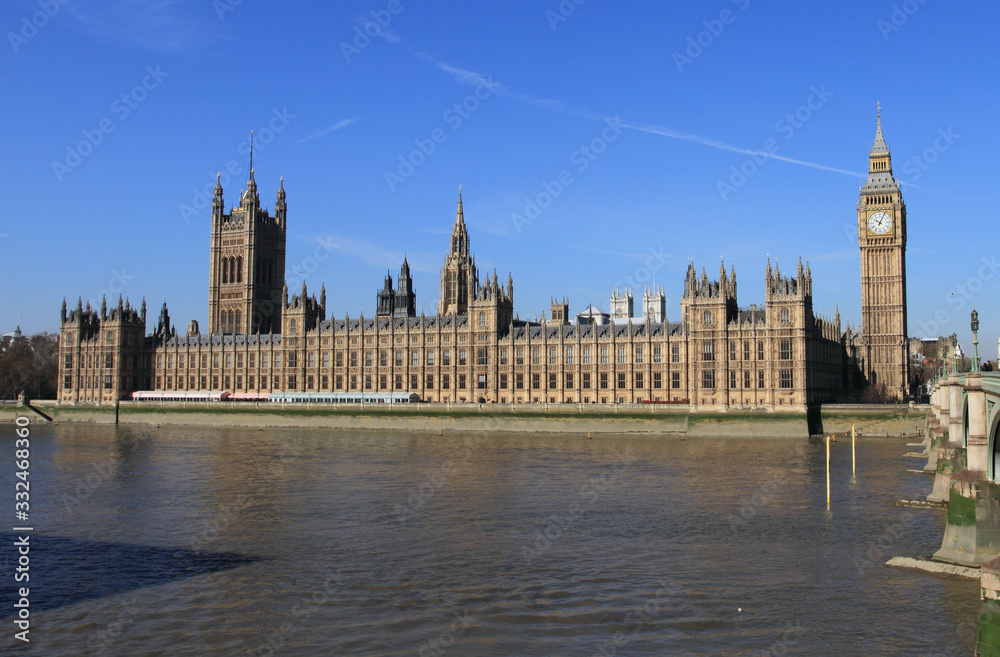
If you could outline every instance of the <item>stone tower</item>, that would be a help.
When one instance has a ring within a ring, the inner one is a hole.
[[[387,270],[383,288],[377,294],[377,300],[376,317],[392,317],[393,315],[395,294],[393,288],[393,282],[390,274]]]
[[[613,287],[610,299],[610,315],[612,320],[627,320],[633,316],[634,308],[634,303],[632,291],[630,287],[626,286],[624,294],[620,294],[617,287]]]
[[[415,293],[413,289],[409,266],[405,255],[400,274],[397,280],[397,289],[394,294],[393,309],[393,316],[398,318],[415,317]]]
[[[281,289],[284,282],[287,210],[282,178],[280,183],[273,217],[261,207],[253,170],[251,150],[251,167],[247,188],[242,194],[239,206],[226,215],[223,211],[223,193],[221,182],[217,180],[212,206],[209,306],[209,333],[240,334],[278,332],[281,326]]]
[[[665,303],[665,294],[662,286],[651,288],[647,286],[644,290],[643,297],[643,318],[647,321],[657,323],[661,323],[666,321]]]
[[[128,301],[119,297],[116,307],[108,309],[106,299],[102,299],[100,311],[91,310],[89,300],[85,309],[80,298],[74,311],[68,312],[64,299],[61,315],[59,345],[58,400],[69,403],[111,403],[128,398],[133,391],[150,387],[149,368],[145,366],[145,337],[146,305],[144,299],[140,310],[133,308]]]
[[[569,325],[569,305],[568,298],[564,297],[561,300],[554,297],[550,299],[550,319],[548,324],[553,326],[562,325]]]
[[[898,181],[893,177],[890,152],[883,138],[879,107],[875,140],[869,154],[869,171],[867,179],[861,188],[857,207],[859,244],[861,259],[862,328],[864,339],[864,372],[870,385],[884,386],[889,399],[903,400],[908,394],[908,355],[905,255],[906,243],[906,211]]]
[[[438,315],[467,315],[470,299],[475,298],[478,291],[478,275],[474,258],[470,257],[469,240],[464,218],[461,189],[460,187],[456,218],[452,233],[450,249],[441,272],[440,293]]]

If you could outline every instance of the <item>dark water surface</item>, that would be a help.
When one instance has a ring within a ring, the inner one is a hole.
[[[944,513],[894,507],[893,499],[927,495],[932,478],[904,472],[924,462],[906,457],[904,439],[860,441],[857,480],[851,480],[850,442],[833,445],[833,510],[825,509],[824,447],[807,441],[560,436],[535,434],[464,435],[32,425],[32,641],[10,655],[372,655],[971,655],[978,607],[978,582],[886,568],[883,561],[895,555],[927,556],[941,546]],[[9,606],[15,555],[8,532],[3,549],[5,608]],[[10,611],[3,646],[14,646]],[[8,424],[2,441],[13,450],[13,428]]]

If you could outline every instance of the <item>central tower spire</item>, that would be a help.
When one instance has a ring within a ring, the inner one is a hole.
[[[455,222],[452,233],[450,249],[441,272],[441,284],[439,302],[439,315],[454,314],[463,315],[467,313],[470,299],[475,297],[478,290],[478,276],[474,260],[470,256],[469,240],[464,218],[462,191],[460,186]]]
[[[455,255],[466,256],[469,254],[469,246],[467,229],[464,220],[464,214],[461,185],[459,193],[455,224],[453,230],[451,244],[451,254]]]

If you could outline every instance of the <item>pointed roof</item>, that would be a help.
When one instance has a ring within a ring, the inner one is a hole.
[[[459,255],[468,256],[469,252],[469,245],[467,229],[464,220],[464,212],[461,187],[460,185],[455,224],[453,228],[450,253]]]
[[[883,136],[880,116],[881,112],[880,103],[877,106],[877,126],[875,139],[870,151],[870,156],[889,155],[889,150]]]

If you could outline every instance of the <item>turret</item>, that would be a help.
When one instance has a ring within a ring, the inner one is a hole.
[[[410,276],[410,270],[406,256],[401,267],[400,275],[397,281],[397,289],[393,296],[393,316],[398,317],[412,317],[416,316],[415,307],[415,292],[412,286],[412,280]]]
[[[164,300],[159,317],[157,328],[157,334],[161,336],[169,336],[171,333],[170,320],[166,301]]]
[[[277,198],[275,208],[275,219],[279,226],[284,226],[286,221],[287,213],[286,194],[283,185],[283,176],[279,180],[279,189],[277,193]]]
[[[223,214],[224,205],[223,196],[223,189],[221,185],[221,173],[217,173],[217,183],[215,187],[212,205],[212,223],[221,222]]]

